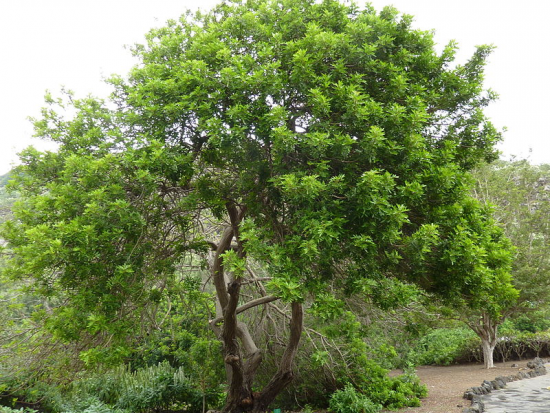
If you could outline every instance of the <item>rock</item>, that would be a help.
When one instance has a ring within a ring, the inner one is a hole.
[[[468,408],[463,409],[463,413],[482,413],[484,410],[484,406],[482,402],[480,401],[475,401],[477,402],[473,402],[471,406]]]
[[[498,386],[499,389],[504,388],[506,385],[506,379],[504,378],[505,377],[499,376],[495,378],[494,382],[496,382]]]
[[[493,386],[490,381],[484,380],[482,384],[482,388],[483,387],[489,391],[487,392],[491,392],[493,390]]]
[[[505,384],[502,380],[498,380],[498,378],[494,379],[496,380],[491,381],[492,386],[493,384],[493,389],[496,390],[503,388],[504,388]]]
[[[468,390],[464,393],[463,397],[464,399],[471,400],[473,399],[474,393]]]
[[[527,363],[527,367],[531,369],[535,369],[538,367],[544,366],[545,362],[541,358],[537,357],[535,359]]]
[[[522,371],[518,374],[520,378],[520,379],[524,379],[527,378],[527,373],[526,373]]]
[[[544,365],[540,365],[534,369],[534,371],[537,377],[538,376],[547,374],[547,370],[545,366]]]

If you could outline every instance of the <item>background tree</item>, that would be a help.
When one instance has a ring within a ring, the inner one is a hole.
[[[516,248],[515,258],[512,266],[513,282],[519,293],[518,303],[506,309],[506,313],[517,319],[523,319],[526,328],[533,332],[537,329],[536,325],[541,323],[548,308],[550,293],[550,260],[548,252],[548,241],[550,237],[550,205],[548,193],[550,186],[550,167],[546,165],[532,165],[526,160],[519,161],[500,161],[480,167],[475,171],[476,184],[474,191],[476,198],[485,203],[494,205],[494,216]]]
[[[304,303],[321,310],[332,304],[325,298],[328,286],[349,295],[386,288],[392,279],[415,283],[447,300],[456,297],[475,308],[480,302],[478,288],[490,298],[497,280],[508,290],[506,246],[497,232],[482,233],[492,225],[486,214],[469,199],[469,170],[482,161],[494,159],[493,145],[501,137],[481,111],[494,97],[482,88],[483,67],[490,48],[481,46],[466,64],[450,68],[456,46],[452,42],[438,56],[430,33],[411,29],[412,18],[387,7],[381,12],[328,0],[318,4],[310,0],[252,1],[221,4],[210,13],[185,16],[148,35],[146,44],[133,49],[140,62],[126,78],[114,78],[113,110],[95,99],[68,99],[76,117],[64,120],[54,99],[35,123],[37,136],[60,143],[59,153],[25,152],[16,185],[24,197],[15,210],[17,219],[3,227],[15,254],[10,271],[14,277],[33,277],[43,293],[59,295],[64,304],[52,310],[47,324],[62,340],[81,340],[83,336],[104,343],[120,343],[133,334],[132,323],[148,311],[150,298],[171,281],[176,263],[191,255],[207,259],[217,300],[217,314],[211,324],[222,340],[229,387],[224,411],[263,411],[293,379],[293,365],[303,331]],[[271,378],[255,388],[255,377],[264,357],[251,327],[244,323],[243,313],[277,301],[287,304],[289,330],[284,351]],[[267,277],[254,277],[246,268],[251,261],[258,262]],[[251,286],[257,295],[243,294]],[[88,350],[81,357],[98,357]]]
[[[439,218],[442,223],[437,230],[432,228],[429,235],[435,248],[424,249],[412,244],[415,249],[410,255],[414,257],[412,273],[420,271],[419,277],[424,278],[424,268],[436,269],[441,274],[449,274],[435,279],[435,285],[423,285],[426,290],[439,294],[447,289],[453,289],[452,283],[458,281],[468,283],[468,289],[443,301],[443,313],[453,318],[458,318],[465,322],[480,338],[482,342],[484,364],[486,368],[493,368],[493,354],[497,341],[497,328],[505,319],[508,309],[516,303],[517,292],[513,287],[510,273],[513,249],[510,242],[504,235],[503,231],[491,217],[492,210],[488,207],[483,208],[477,200],[465,198],[461,204],[454,204],[452,208],[440,209],[443,216]],[[446,232],[445,237],[440,235]]]

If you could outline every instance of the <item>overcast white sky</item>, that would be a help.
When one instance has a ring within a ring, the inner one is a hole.
[[[81,97],[86,95],[105,96],[110,92],[101,79],[115,73],[124,75],[135,62],[123,45],[141,43],[144,35],[150,28],[162,26],[167,19],[177,18],[187,9],[210,9],[218,0],[11,0],[0,0],[0,174],[6,173],[17,159],[14,154],[30,144],[43,149],[49,147],[42,142],[31,139],[32,129],[27,116],[38,116],[46,89],[56,94],[63,84]],[[508,156],[529,157],[530,161],[550,163],[550,131],[547,127],[550,91],[550,77],[548,73],[550,30],[550,0],[524,0],[520,2],[507,0],[371,0],[377,10],[391,3],[401,11],[415,16],[415,27],[427,30],[434,28],[438,44],[443,45],[453,38],[459,42],[458,62],[464,62],[478,44],[493,44],[498,47],[489,61],[486,73],[486,86],[500,93],[500,100],[486,111],[498,128],[507,127],[504,143],[499,148]]]

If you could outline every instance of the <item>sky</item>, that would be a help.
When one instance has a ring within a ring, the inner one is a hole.
[[[58,95],[62,86],[74,91],[77,97],[92,95],[105,98],[111,90],[102,80],[112,74],[125,75],[136,62],[125,46],[143,42],[145,33],[151,28],[163,26],[168,19],[176,19],[188,9],[208,10],[219,0],[16,0],[0,0],[0,175],[8,172],[17,161],[16,153],[31,145],[43,150],[53,149],[52,144],[32,138],[33,130],[28,117],[39,116],[46,90]],[[497,46],[486,67],[485,86],[499,93],[500,99],[485,111],[498,129],[506,128],[503,143],[498,146],[506,160],[511,157],[526,158],[535,163],[550,163],[550,138],[549,117],[550,77],[548,73],[550,30],[547,20],[550,13],[550,0],[524,0],[520,2],[507,0],[370,0],[377,10],[391,4],[400,11],[415,16],[414,28],[435,31],[435,39],[440,49],[452,39],[459,43],[458,63],[464,63],[475,50],[475,45],[492,44]]]

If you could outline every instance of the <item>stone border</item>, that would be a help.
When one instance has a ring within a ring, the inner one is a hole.
[[[503,376],[497,376],[493,381],[484,380],[480,387],[472,387],[466,390],[463,397],[466,399],[471,400],[471,406],[463,409],[462,413],[483,413],[485,407],[482,401],[482,396],[490,393],[494,390],[505,388],[507,383],[514,381],[531,378],[547,374],[544,360],[538,357],[526,364],[531,370],[527,372],[520,371],[517,375]]]

